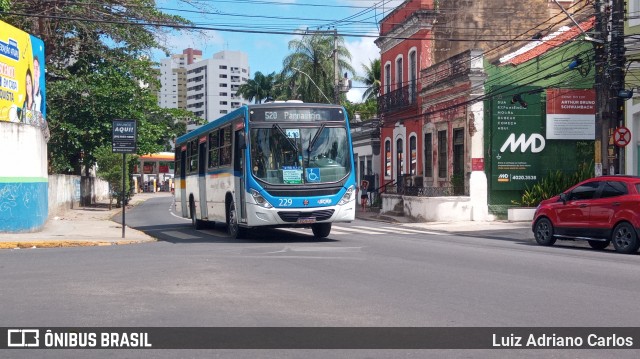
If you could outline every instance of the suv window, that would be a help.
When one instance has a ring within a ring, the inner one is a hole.
[[[597,181],[586,183],[573,189],[569,195],[569,200],[584,200],[593,198],[601,182]]]
[[[602,198],[614,197],[624,195],[628,193],[627,185],[623,182],[612,181],[608,181],[604,183],[602,192],[601,197]]]

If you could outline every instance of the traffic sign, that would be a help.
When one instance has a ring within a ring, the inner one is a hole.
[[[614,137],[614,142],[616,146],[620,147],[624,147],[630,143],[631,139],[631,133],[629,129],[623,126],[616,128],[613,135]]]
[[[135,153],[136,149],[137,129],[135,120],[127,120],[120,119],[112,121],[112,152],[117,153]]]

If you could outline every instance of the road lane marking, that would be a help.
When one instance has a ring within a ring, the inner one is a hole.
[[[199,239],[203,237],[195,236],[177,231],[165,231],[167,232],[163,232],[163,234],[176,238],[185,240],[190,239]]]
[[[309,235],[313,235],[312,231],[310,229],[304,230],[306,229],[292,228],[279,228],[277,229],[282,230],[299,234]],[[341,231],[341,227],[340,230],[334,230],[334,228],[331,229],[330,235],[334,234],[343,235],[348,233]]]
[[[400,228],[396,227],[381,227],[387,229],[388,229],[392,231],[400,231],[416,233],[423,234],[442,235],[444,235],[447,233],[436,232],[421,230],[411,229],[403,227]]]

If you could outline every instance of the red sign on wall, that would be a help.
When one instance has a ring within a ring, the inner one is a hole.
[[[484,171],[484,158],[472,158],[472,171]]]

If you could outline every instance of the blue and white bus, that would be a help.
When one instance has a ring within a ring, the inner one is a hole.
[[[315,237],[323,238],[329,236],[332,223],[354,221],[356,206],[356,183],[353,160],[353,153],[348,118],[343,107],[336,105],[289,102],[246,105],[177,139],[175,159],[175,194],[176,212],[187,218],[191,218],[194,228],[199,229],[207,222],[223,222],[227,224],[229,236],[233,238],[242,237],[247,229],[259,227],[310,227]]]

